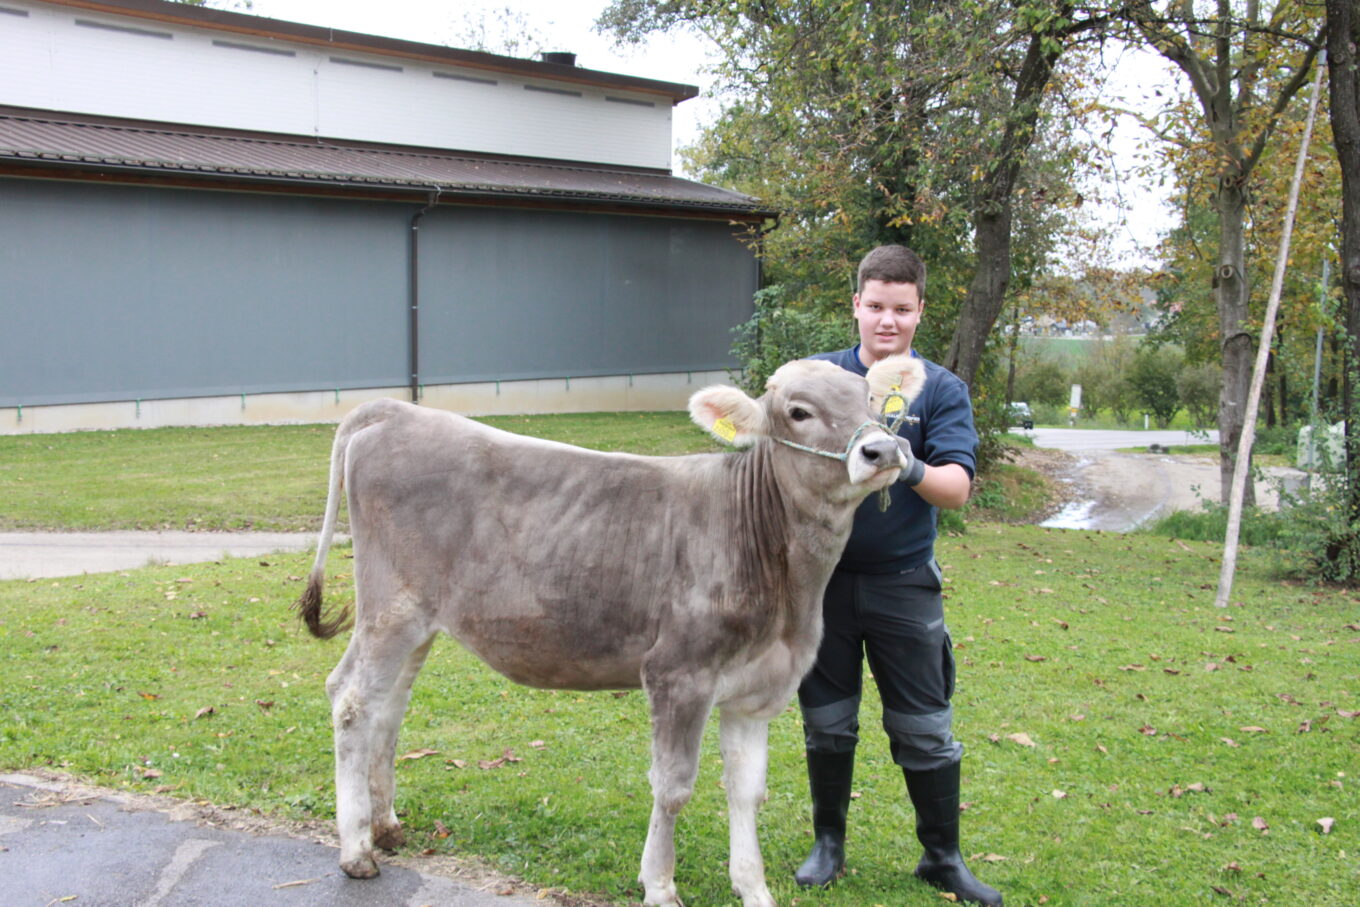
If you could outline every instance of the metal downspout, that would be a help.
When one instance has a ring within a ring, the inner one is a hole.
[[[409,305],[408,327],[409,341],[409,365],[411,402],[419,404],[421,395],[419,350],[420,346],[419,321],[419,225],[425,214],[438,204],[441,189],[434,187],[428,203],[412,215],[409,226],[409,281],[408,285]]]

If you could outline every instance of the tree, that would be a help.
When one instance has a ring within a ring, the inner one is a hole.
[[[1346,432],[1348,499],[1346,526],[1328,546],[1327,559],[1335,565],[1334,572],[1352,581],[1360,570],[1360,542],[1354,528],[1360,521],[1360,419],[1356,414],[1353,372],[1360,363],[1360,61],[1357,57],[1357,47],[1360,43],[1360,3],[1355,0],[1326,0],[1328,71],[1331,127],[1341,172],[1342,210],[1340,276],[1348,338],[1348,365],[1344,373],[1344,410],[1347,426]]]
[[[1168,346],[1142,346],[1134,357],[1133,364],[1129,374],[1129,381],[1145,411],[1151,414],[1160,428],[1168,427],[1180,408],[1180,397],[1177,385],[1177,380],[1184,361],[1183,353],[1178,349]]]
[[[1222,370],[1212,363],[1203,363],[1184,367],[1177,378],[1177,388],[1180,404],[1189,412],[1196,427],[1203,428],[1212,424],[1216,414],[1222,376]]]
[[[874,244],[894,242],[910,245],[931,264],[926,300],[936,329],[921,339],[924,351],[973,384],[1009,285],[1025,282],[1043,263],[1059,231],[1054,220],[1074,198],[1068,177],[1079,158],[1059,133],[1073,118],[1055,117],[1051,102],[1057,63],[1076,36],[1096,26],[1090,18],[1075,19],[1075,4],[1053,0],[965,0],[961,3],[925,0],[902,4],[846,3],[841,0],[740,0],[719,4],[698,0],[615,0],[600,23],[626,41],[656,30],[690,26],[707,35],[724,55],[719,72],[735,98],[690,156],[706,179],[761,197],[780,211],[780,227],[764,239],[769,278],[784,285],[791,306],[844,307],[857,257]],[[1016,238],[1017,225],[1029,235]]]
[[[1083,413],[1093,418],[1100,409],[1108,410],[1122,424],[1127,424],[1139,402],[1129,379],[1136,345],[1127,335],[1115,334],[1112,338],[1092,341],[1089,355],[1076,371],[1075,380],[1083,389]]]
[[[1122,6],[1121,13],[1140,37],[1183,71],[1198,106],[1206,141],[1213,151],[1214,169],[1203,177],[1212,181],[1211,199],[1218,229],[1214,288],[1223,372],[1218,418],[1223,503],[1229,495],[1253,362],[1253,343],[1249,321],[1250,278],[1247,272],[1244,241],[1248,183],[1290,101],[1306,83],[1320,45],[1308,7],[1289,0],[1282,0],[1265,16],[1257,0],[1248,0],[1241,8],[1228,0],[1215,0],[1213,14],[1201,14],[1193,0],[1167,0],[1160,9],[1152,0],[1135,0]],[[1271,68],[1289,73],[1282,85],[1267,92],[1266,76]],[[1252,488],[1248,484],[1248,504],[1253,502]]]

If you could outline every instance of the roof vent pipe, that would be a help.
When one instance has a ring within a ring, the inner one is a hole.
[[[545,51],[540,53],[541,62],[574,67],[576,64],[576,54],[571,52],[549,52]]]

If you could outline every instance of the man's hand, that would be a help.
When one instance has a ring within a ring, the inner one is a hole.
[[[910,487],[914,488],[920,484],[924,476],[925,464],[916,458],[907,439],[898,437],[897,442],[900,450],[906,462],[897,481],[904,482]]]

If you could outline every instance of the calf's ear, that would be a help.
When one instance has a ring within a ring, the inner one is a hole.
[[[867,377],[870,388],[872,410],[891,416],[896,410],[908,405],[920,394],[926,379],[924,366],[920,360],[907,354],[889,356],[875,363],[869,369]],[[900,394],[904,400],[900,403],[888,397],[893,393]]]
[[[725,443],[741,447],[749,446],[766,433],[764,410],[758,403],[740,390],[727,386],[711,386],[697,392],[689,399],[689,411],[692,419],[697,425]]]

